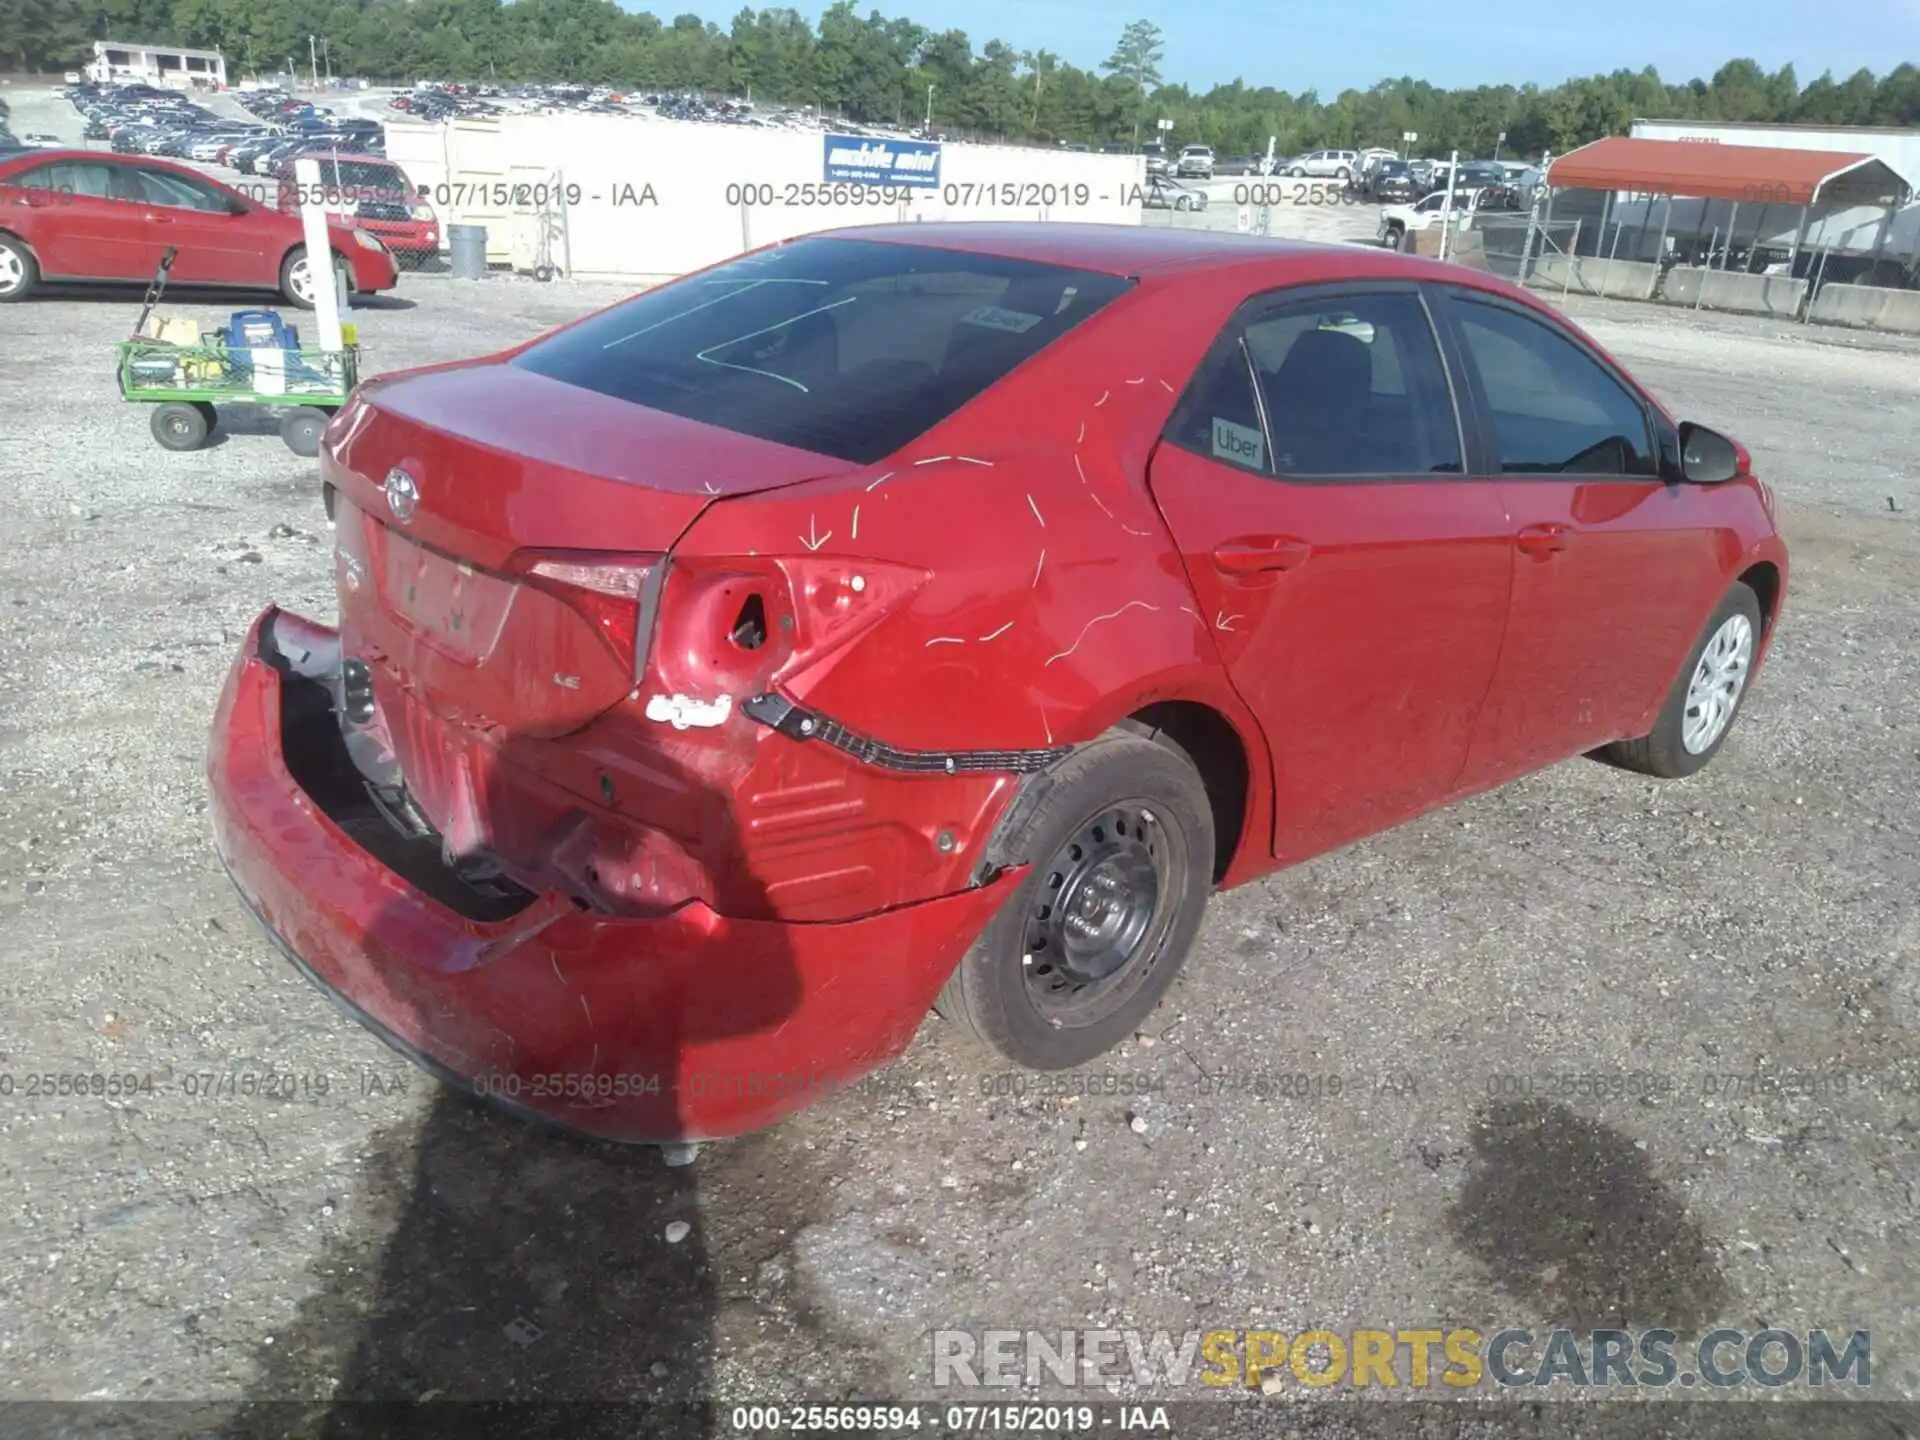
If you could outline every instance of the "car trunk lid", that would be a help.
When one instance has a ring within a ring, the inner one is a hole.
[[[444,368],[371,384],[331,429],[322,471],[343,502],[336,507],[342,629],[351,653],[367,653],[437,715],[478,727],[538,738],[570,733],[621,700],[633,687],[650,617],[645,612],[665,554],[713,498],[788,485],[854,468],[851,464],[633,405],[519,369],[491,363]]]

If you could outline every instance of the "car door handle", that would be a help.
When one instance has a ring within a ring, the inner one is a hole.
[[[1310,557],[1312,546],[1304,540],[1289,536],[1262,536],[1242,538],[1223,543],[1212,552],[1216,569],[1227,575],[1246,575],[1297,568]]]
[[[1571,533],[1570,527],[1557,524],[1541,524],[1526,527],[1519,531],[1516,537],[1516,544],[1521,551],[1542,560],[1567,549]]]

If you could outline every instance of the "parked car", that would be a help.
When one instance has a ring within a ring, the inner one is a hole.
[[[1308,152],[1294,159],[1284,173],[1295,178],[1311,177],[1350,180],[1355,172],[1357,154],[1354,150],[1336,149],[1322,149]]]
[[[1463,161],[1459,164],[1454,182],[1457,188],[1463,186],[1476,189],[1507,185],[1510,181],[1508,173],[1500,163],[1488,161]]]
[[[1210,147],[1195,144],[1183,147],[1175,167],[1175,173],[1180,178],[1211,178],[1214,172],[1214,153]]]
[[[1005,1063],[1052,1070],[1086,1064],[1145,1023],[1189,951],[1209,896],[1549,764],[1595,750],[1651,776],[1689,775],[1717,754],[1774,636],[1788,569],[1771,496],[1733,440],[1675,419],[1568,319],[1492,275],[1383,253],[1164,229],[951,223],[869,227],[802,237],[656,288],[508,352],[367,381],[327,430],[320,470],[336,523],[338,629],[270,606],[239,645],[214,718],[208,766],[215,842],[228,872],[282,953],[397,1049],[468,1092],[591,1135],[626,1140],[711,1139],[766,1124],[900,1054],[931,1007]],[[1579,801],[1630,825],[1641,796],[1626,786]]]
[[[1255,176],[1264,173],[1265,159],[1264,155],[1236,155],[1216,162],[1215,174],[1219,176]]]
[[[1372,170],[1367,180],[1367,188],[1370,196],[1387,204],[1410,204],[1420,197],[1421,192],[1407,163],[1397,159],[1383,161]]]
[[[1150,177],[1168,175],[1172,173],[1172,166],[1164,145],[1156,142],[1146,144],[1141,147],[1141,152],[1145,159],[1146,174]]]
[[[65,148],[65,143],[56,136],[45,132],[27,132],[20,137],[22,145],[29,149],[52,149]]]
[[[416,265],[438,253],[440,236],[435,211],[421,200],[415,187],[398,164],[380,157],[329,152],[312,156],[319,170],[320,201],[331,224],[366,231],[377,237],[402,265]],[[285,161],[278,172],[278,205],[283,212],[298,212],[303,195],[294,161]]]
[[[1141,192],[1141,205],[1147,209],[1167,209],[1185,212],[1204,210],[1209,202],[1205,191],[1192,187],[1166,176],[1150,176]]]
[[[296,306],[312,306],[315,289],[300,219],[260,204],[189,167],[155,159],[127,159],[93,150],[31,151],[0,161],[0,302],[24,300],[45,280],[150,281],[168,246],[178,251],[169,279],[173,286],[208,285],[276,291]],[[371,233],[329,225],[329,242],[354,291],[390,290],[396,282],[395,259]]]

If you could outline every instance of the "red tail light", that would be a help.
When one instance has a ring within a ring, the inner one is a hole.
[[[637,677],[644,668],[653,610],[663,568],[663,556],[591,551],[530,551],[518,553],[510,564],[524,581],[557,596],[590,621],[615,654],[631,660]]]

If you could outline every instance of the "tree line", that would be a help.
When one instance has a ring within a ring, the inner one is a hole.
[[[1317,146],[1398,145],[1404,131],[1419,134],[1415,153],[1555,153],[1625,129],[1634,117],[1920,127],[1920,68],[1905,62],[1880,77],[1865,68],[1841,80],[1828,73],[1802,85],[1790,64],[1770,75],[1751,59],[1730,59],[1709,78],[1670,83],[1651,67],[1573,79],[1560,84],[1443,89],[1407,76],[1326,97],[1234,82],[1199,91],[1163,81],[1161,32],[1146,20],[1127,25],[1109,60],[1092,70],[994,39],[979,47],[961,30],[936,31],[839,0],[813,25],[792,9],[742,9],[726,29],[688,14],[667,21],[600,0],[0,0],[0,67],[31,73],[72,69],[89,58],[95,38],[219,48],[235,76],[306,70],[314,47],[324,42],[324,69],[379,81],[563,82],[732,95],[820,110],[862,123],[914,126],[930,118],[936,131],[1036,143],[1134,144],[1154,137],[1165,118],[1174,144],[1207,143],[1223,154],[1264,152],[1269,135],[1282,155]]]

